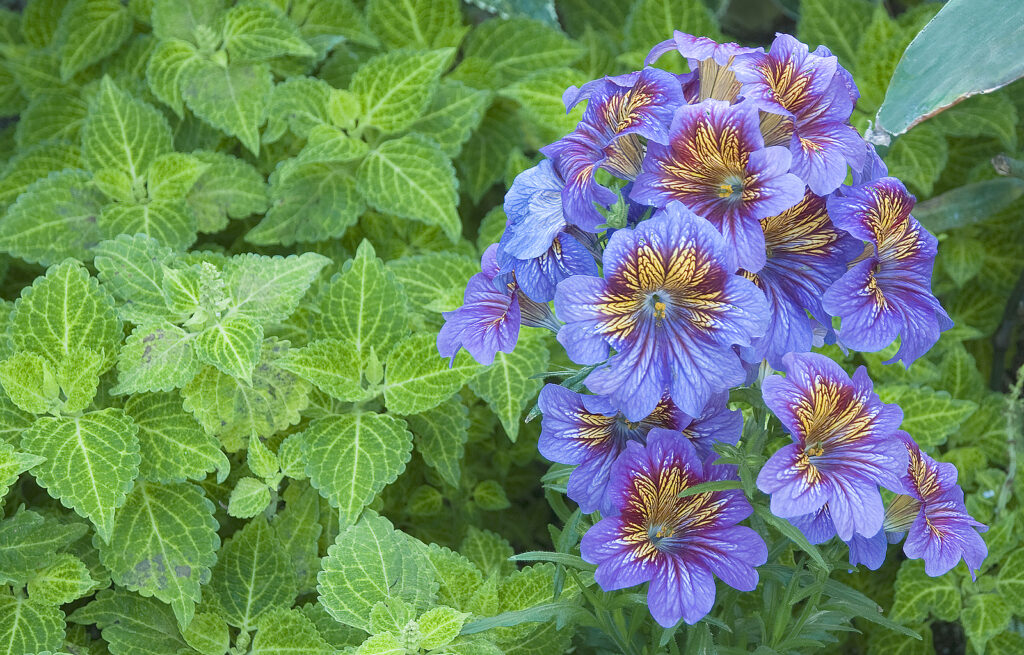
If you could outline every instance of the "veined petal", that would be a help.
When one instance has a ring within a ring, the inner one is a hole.
[[[566,227],[566,221],[562,211],[562,192],[564,184],[557,175],[550,160],[544,159],[536,166],[520,173],[516,178],[505,197],[504,210],[508,220],[500,245],[504,252],[519,259],[528,259],[538,257],[549,250],[556,235]]]
[[[827,195],[839,187],[845,179],[848,165],[855,170],[862,167],[865,154],[862,139],[852,126],[838,121],[817,120],[807,124],[799,124],[791,139],[790,148],[792,155],[792,170],[814,193],[822,196]]]

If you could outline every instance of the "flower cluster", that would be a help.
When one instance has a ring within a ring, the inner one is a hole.
[[[850,75],[824,46],[812,51],[789,35],[778,35],[767,52],[678,33],[652,50],[642,71],[596,80],[564,92],[566,110],[587,102],[576,130],[540,150],[547,158],[517,177],[505,199],[506,230],[467,287],[464,306],[446,314],[437,347],[448,358],[464,347],[483,364],[514,347],[521,324],[550,327],[572,361],[590,368],[583,382],[590,394],[549,383],[542,391],[540,452],[552,461],[573,466],[566,492],[585,511],[602,515],[581,542],[582,557],[597,565],[595,580],[607,590],[648,582],[650,612],[661,625],[699,621],[714,604],[713,575],[739,590],[753,590],[768,552],[760,535],[736,524],[751,514],[751,505],[740,490],[686,492],[696,484],[736,478],[730,467],[715,464],[715,443],[738,444],[742,414],[727,407],[728,390],[755,381],[765,369],[785,372],[763,379],[763,398],[793,439],[769,458],[756,480],[776,515],[793,521],[815,544],[836,536],[850,545],[851,561],[878,568],[889,540],[907,532],[906,555],[925,558],[928,574],[941,574],[962,558],[975,570],[986,552],[966,510],[953,467],[932,461],[899,429],[903,411],[880,401],[863,367],[850,377],[839,365],[809,350],[826,343],[875,352],[900,339],[896,358],[908,364],[928,350],[952,323],[929,289],[937,242],[911,215],[914,199],[848,122],[858,93]],[[651,65],[671,51],[685,57],[691,72],[678,76]],[[886,511],[879,488],[899,494]]]

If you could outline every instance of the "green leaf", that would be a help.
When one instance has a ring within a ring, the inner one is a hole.
[[[188,42],[176,39],[160,40],[151,54],[146,70],[146,78],[150,89],[155,97],[172,109],[179,118],[184,117],[184,107],[181,89],[183,81],[187,76],[190,69],[200,58],[199,52]]]
[[[421,610],[433,601],[436,591],[425,549],[419,542],[394,528],[388,520],[368,510],[359,521],[340,533],[323,560],[317,588],[321,605],[339,622],[366,631],[370,628],[369,617],[374,604],[396,598],[403,600],[415,610]]]
[[[118,384],[111,389],[111,394],[118,395],[150,391],[169,391],[183,386],[193,379],[199,370],[199,361],[194,351],[196,335],[166,321],[144,323],[135,328],[126,340],[118,355]]]
[[[378,41],[367,25],[360,7],[350,0],[328,0],[308,3],[304,8],[293,2],[290,12],[292,19],[298,24],[300,32],[305,39],[317,52],[316,59],[321,60],[328,51],[339,45],[339,37],[342,45],[347,42],[369,46],[378,46]]]
[[[929,196],[937,179],[945,166],[948,155],[948,147],[945,139],[938,129],[930,125],[922,125],[903,136],[893,144],[886,157],[886,161],[890,174],[900,178],[922,195]]]
[[[861,92],[861,96],[857,101],[857,109],[869,115],[876,110],[881,104],[893,73],[905,49],[915,34],[901,28],[884,7],[875,6],[864,29],[856,51],[856,82]]]
[[[252,518],[266,509],[271,500],[270,490],[266,483],[253,477],[243,477],[238,480],[230,495],[227,512],[230,516],[243,519]]]
[[[279,608],[267,612],[259,623],[251,651],[252,655],[282,655],[286,653],[294,653],[304,655],[331,655],[335,651],[320,635],[312,621],[296,609]]]
[[[203,233],[217,232],[227,227],[229,218],[236,219],[267,211],[267,190],[264,178],[254,167],[244,161],[226,153],[206,151],[197,151],[192,154],[208,166],[192,188],[188,196],[187,201],[196,218],[199,231]]]
[[[404,509],[409,515],[417,517],[435,516],[442,511],[444,504],[444,499],[440,492],[434,487],[427,485],[421,485],[408,494]]]
[[[118,512],[108,544],[97,541],[102,563],[108,568],[115,583],[146,596],[152,595],[171,606],[180,625],[189,625],[201,597],[200,585],[210,580],[210,568],[217,559],[216,552],[220,542],[216,532],[218,525],[213,516],[214,506],[197,486],[189,484],[164,484],[140,481],[132,491],[125,504]]]
[[[351,82],[350,90],[360,97],[362,110],[361,125],[372,125],[385,134],[397,132],[409,126],[424,113],[437,89],[439,78],[452,59],[454,51],[451,47],[430,51],[395,51],[376,56],[360,67]]]
[[[332,91],[332,87],[322,80],[310,77],[294,77],[276,85],[269,99],[267,127],[263,136],[263,143],[275,142],[289,129],[298,137],[307,138],[312,127],[329,123],[328,106]]]
[[[65,505],[92,521],[100,538],[109,543],[116,510],[123,505],[138,473],[139,455],[138,428],[121,409],[108,408],[76,417],[59,418],[41,417],[23,434],[22,443],[26,451],[48,460],[32,470],[37,482]]]
[[[488,71],[489,88],[498,89],[544,69],[571,65],[584,53],[580,45],[570,39],[558,29],[540,21],[523,18],[500,19],[494,18],[484,22],[474,29],[467,40],[464,51],[464,60],[477,60],[485,63]],[[671,30],[667,35],[658,39],[658,42],[671,35]],[[681,25],[673,26],[682,29]]]
[[[361,363],[357,353],[351,344],[335,339],[316,340],[303,348],[290,350],[287,355],[278,361],[278,366],[312,383],[325,393],[339,400],[349,402],[359,402],[367,399],[371,394],[362,386]]]
[[[945,232],[958,227],[972,225],[985,220],[1007,207],[1024,194],[1024,180],[1011,177],[1005,177],[977,182],[960,186],[916,205],[913,213],[927,229],[934,233]]]
[[[294,600],[296,590],[291,564],[280,547],[280,543],[264,518],[258,517],[249,522],[229,540],[225,544],[221,550],[208,588],[212,596],[211,600],[229,624],[247,631],[254,629],[261,616],[270,610],[279,607],[289,607]]]
[[[162,114],[150,105],[134,98],[128,93],[120,89],[110,77],[103,77],[99,90],[90,105],[90,110],[82,131],[83,158],[87,168],[95,170],[106,167],[118,167],[134,179],[141,179],[149,167],[157,157],[172,150],[172,137],[170,127]]]
[[[147,319],[162,318],[168,314],[162,287],[162,266],[171,260],[172,251],[151,238],[143,235],[120,235],[115,239],[100,242],[95,248],[95,264],[101,285],[119,300],[118,313],[123,319],[139,324]]]
[[[453,609],[449,607],[438,607],[430,610],[418,618],[417,622],[422,636],[420,643],[420,648],[430,650],[449,644],[458,636],[466,620],[471,615]]]
[[[12,444],[0,441],[0,499],[4,498],[10,488],[18,479],[20,474],[41,463],[43,459],[37,456],[17,451]]]
[[[1017,133],[1018,113],[1016,107],[1005,94],[986,94],[972,97],[941,113],[932,120],[931,125],[936,127],[949,136],[973,138],[992,136],[997,137],[1007,150],[1012,152],[1017,150]]]
[[[60,403],[59,399],[60,389],[53,371],[46,359],[39,355],[29,352],[19,352],[0,363],[0,383],[7,395],[20,409],[33,414],[44,414],[57,409]]]
[[[458,155],[462,147],[479,124],[492,97],[488,91],[474,89],[460,82],[451,80],[443,80],[429,108],[410,126],[411,130],[424,135],[435,141],[447,156],[454,157]]]
[[[369,153],[358,169],[358,180],[360,188],[370,205],[383,212],[441,227],[453,243],[460,237],[462,226],[456,210],[458,197],[455,171],[449,159],[435,142],[421,135],[411,134],[385,142]]]
[[[894,599],[891,618],[902,623],[914,623],[922,621],[931,613],[937,618],[944,621],[955,621],[961,614],[961,594],[954,577],[949,575],[933,578],[926,575],[923,560],[906,560],[902,564],[896,578]]]
[[[563,67],[541,71],[511,84],[500,92],[502,96],[512,99],[520,104],[526,116],[536,125],[543,140],[553,141],[572,131],[582,117],[584,107],[578,106],[568,113],[562,100],[562,94],[569,86],[579,86],[587,81],[584,75],[578,70]]]
[[[188,645],[203,655],[225,655],[230,645],[230,636],[227,624],[223,619],[213,612],[205,612],[196,614],[192,621],[182,633],[183,637]]]
[[[257,245],[289,245],[299,242],[314,242],[340,237],[356,222],[365,209],[365,203],[350,165],[328,162],[301,163],[273,178],[270,193],[270,206],[263,220],[246,234],[246,240]]]
[[[197,376],[182,389],[185,409],[193,414],[206,431],[219,439],[230,452],[240,450],[251,435],[268,437],[298,422],[301,418],[299,412],[308,406],[311,384],[276,366],[276,360],[287,352],[287,344],[268,339],[264,344],[259,364],[254,371],[251,385],[221,372],[211,366],[203,368]]]
[[[461,9],[457,0],[369,0],[366,8],[367,20],[370,28],[389,49],[408,48],[427,49],[458,45],[467,29],[463,26]]]
[[[55,35],[61,15],[69,0],[34,0],[25,3],[21,23],[22,35],[27,43],[36,47],[49,46]]]
[[[984,265],[986,249],[983,243],[975,239],[963,237],[942,240],[939,246],[941,254],[938,258],[944,271],[949,275],[957,286],[961,287],[975,277],[981,270]]]
[[[63,142],[64,157],[78,149],[71,145],[79,142],[80,131],[88,112],[88,102],[77,93],[69,92],[51,91],[34,96],[20,114],[15,132],[18,148],[23,151],[46,142]],[[76,161],[80,158],[80,153],[76,153],[74,157]],[[51,170],[61,170],[62,166]]]
[[[373,635],[366,639],[355,652],[358,655],[402,655],[408,652],[407,648],[397,635],[390,632],[381,633]]]
[[[138,427],[141,459],[139,470],[140,479],[163,483],[183,482],[187,479],[201,480],[216,469],[218,482],[224,482],[231,465],[214,438],[206,434],[191,416],[184,411],[180,396],[176,393],[158,393],[133,395],[125,402],[125,411],[133,420]]]
[[[254,154],[259,152],[259,127],[264,121],[267,102],[273,87],[272,77],[266,64],[242,64],[234,63],[224,66],[201,60],[190,66],[183,76],[181,90],[184,101],[199,118],[229,135],[237,137],[248,150]]]
[[[481,372],[469,382],[470,387],[476,395],[486,401],[499,417],[507,435],[514,442],[518,436],[522,414],[525,408],[536,396],[543,384],[543,379],[533,377],[549,369],[549,350],[540,338],[532,338],[522,333],[513,353],[497,353],[493,364],[482,368]]]
[[[296,157],[284,165],[298,167],[303,164],[316,163],[340,163],[353,162],[361,158],[368,152],[369,148],[365,141],[350,136],[340,129],[332,125],[319,125],[311,128],[306,144]],[[282,176],[287,169],[289,177],[294,169],[282,167]]]
[[[195,156],[183,153],[167,153],[157,158],[150,167],[147,173],[147,189],[150,198],[161,200],[175,200],[185,197],[208,166]]]
[[[114,238],[121,234],[141,234],[146,235],[175,250],[184,250],[195,241],[197,226],[195,217],[182,199],[172,200],[158,199],[142,204],[117,203],[109,205],[102,210],[98,220],[98,225],[104,237],[108,239]]]
[[[316,253],[305,253],[300,255],[270,257],[251,254],[244,254],[233,257],[225,263],[221,273],[231,294],[230,316],[245,318],[262,323],[281,322],[293,313],[310,286],[330,260]]]
[[[283,495],[286,504],[284,509],[277,512],[273,519],[272,525],[284,550],[288,555],[298,580],[301,593],[315,589],[316,576],[320,563],[320,556],[318,544],[323,528],[320,522],[322,500],[317,491],[308,484],[295,482],[289,484]],[[284,445],[279,448],[280,453]]]
[[[26,583],[34,571],[44,567],[54,559],[56,552],[81,538],[88,530],[88,526],[82,523],[63,523],[51,518],[45,518],[36,512],[22,509],[12,516],[0,521],[0,580],[22,584]]]
[[[358,247],[355,258],[346,263],[341,274],[334,276],[321,292],[318,331],[323,337],[336,338],[352,346],[362,362],[366,362],[372,348],[382,357],[406,332],[405,298],[401,288],[396,282],[394,276],[376,256],[374,249],[369,241],[364,240]]]
[[[197,31],[212,28],[219,29],[223,20],[224,4],[223,0],[153,0],[152,23],[154,35],[161,40],[176,39],[188,40],[194,39]]]
[[[706,6],[699,0],[641,0],[634,4],[627,19],[625,29],[627,50],[637,53],[638,64],[654,45],[672,37],[674,29],[698,36],[706,36],[719,41],[723,39],[713,16]]]
[[[492,480],[483,480],[474,487],[472,493],[473,500],[481,509],[489,511],[497,511],[509,508],[511,505],[506,494],[504,489],[499,482]]]
[[[417,450],[429,466],[433,467],[446,482],[453,487],[458,487],[461,474],[461,464],[469,426],[468,409],[459,397],[454,396],[426,412],[406,417],[414,436]]]
[[[261,439],[257,438],[249,441],[246,454],[246,462],[250,470],[255,476],[264,480],[271,480],[280,472],[280,461],[277,455],[265,445]]]
[[[508,559],[515,553],[508,541],[496,533],[470,526],[464,538],[459,547],[459,552],[470,560],[487,576],[495,574],[503,576],[515,570],[515,566]]]
[[[465,145],[455,163],[459,173],[460,189],[467,194],[474,204],[479,203],[483,195],[497,182],[503,178],[512,153],[522,148],[523,137],[515,104],[507,100],[501,99],[489,108],[480,126]]]
[[[241,317],[227,319],[205,329],[199,336],[195,343],[195,355],[200,361],[214,366],[226,374],[251,384],[253,370],[258,362],[263,338],[263,330],[261,325],[252,319]]]
[[[28,582],[27,589],[30,599],[46,605],[57,606],[74,601],[92,591],[96,583],[91,577],[88,567],[78,558],[68,553],[60,553],[44,568],[36,572]]]
[[[261,61],[281,56],[313,57],[316,53],[301,37],[295,25],[284,16],[276,13],[268,7],[252,2],[244,2],[229,10],[225,16],[223,33],[224,44],[232,60],[249,61]]]
[[[766,507],[762,505],[754,505],[754,509],[757,516],[773,527],[811,557],[822,569],[827,570],[831,568],[816,545],[810,543],[802,531],[787,520],[777,517]]]
[[[76,144],[60,139],[31,145],[20,146],[0,172],[0,202],[6,205],[12,203],[36,181],[47,177],[50,173],[81,167],[81,153]]]
[[[62,43],[60,75],[63,81],[67,82],[76,74],[117,51],[132,33],[133,21],[128,8],[118,0],[72,0],[64,11],[58,29]]]
[[[113,655],[162,655],[166,653],[175,653],[187,648],[186,642],[181,638],[176,620],[170,607],[155,598],[146,597],[117,588],[100,591],[95,600],[73,612],[69,617],[70,621],[81,624],[97,624]]]
[[[904,411],[904,418],[901,428],[907,431],[921,447],[926,449],[944,444],[948,436],[956,432],[960,425],[978,409],[977,403],[967,400],[954,399],[945,391],[936,391],[928,387],[913,387],[906,385],[878,385],[875,389],[881,399],[885,402],[898,404]]]
[[[452,310],[461,305],[464,291],[469,278],[480,271],[479,263],[475,258],[450,252],[437,252],[391,260],[387,263],[387,267],[394,272],[406,294],[411,306],[431,313]]]
[[[849,69],[862,60],[857,57],[859,38],[867,28],[872,19],[873,5],[865,0],[802,0],[800,7],[800,17],[797,27],[797,37],[812,49],[819,45],[826,45],[839,59],[839,63]]]
[[[385,403],[389,410],[399,414],[416,414],[435,407],[448,398],[479,373],[482,368],[466,353],[460,353],[455,359],[455,364],[451,365],[437,354],[436,337],[431,334],[416,334],[408,337],[394,347],[387,359],[384,389]]]
[[[389,415],[359,412],[322,418],[314,420],[304,434],[303,440],[307,462],[306,471],[312,485],[339,510],[342,520],[347,523],[355,522],[363,508],[388,484],[392,482],[404,471],[412,451],[412,438],[404,421]]]
[[[1001,562],[997,578],[997,587],[999,592],[1005,599],[1014,614],[1020,614],[1024,608],[1024,549],[1019,548],[1012,552]]]
[[[483,574],[471,561],[464,556],[447,548],[432,543],[427,551],[433,576],[439,585],[438,602],[442,604],[453,606],[457,608],[466,609],[466,603],[473,594],[483,583]]]
[[[961,618],[964,630],[969,641],[977,652],[985,652],[985,646],[991,638],[1004,632],[1009,626],[1011,619],[1011,610],[1007,603],[999,595],[991,594],[979,594],[971,596],[963,612]]]
[[[58,651],[63,643],[65,626],[63,612],[55,605],[45,604],[32,599],[11,597],[7,592],[0,594],[0,655],[20,655],[50,651]]]
[[[1020,77],[1024,72],[1024,45],[1018,37],[1016,27],[1024,17],[1024,6],[1007,5],[999,0],[950,0],[908,47],[894,73],[884,102],[877,115],[877,128],[894,135],[901,134],[922,120],[941,111],[967,96],[994,90]],[[935,62],[951,52],[963,53],[942,66],[936,66]],[[976,48],[978,35],[984,35],[987,48]]]
[[[97,189],[89,185],[90,176],[82,170],[68,169],[39,179],[28,187],[0,220],[0,249],[29,262],[49,265],[69,256],[86,261],[90,256],[89,247],[100,240],[96,222],[99,214],[106,201],[104,195]]]
[[[72,414],[83,410],[91,404],[96,394],[99,384],[99,376],[107,367],[101,354],[89,348],[80,348],[62,360],[56,371],[57,380],[63,394],[62,412]]]

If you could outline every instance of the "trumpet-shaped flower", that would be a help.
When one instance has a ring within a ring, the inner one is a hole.
[[[804,193],[804,184],[789,171],[792,156],[782,147],[765,147],[759,128],[757,109],[749,102],[733,105],[717,100],[707,100],[699,104],[683,106],[676,110],[667,145],[651,143],[643,163],[643,173],[637,177],[631,195],[634,200],[658,207],[677,201],[714,223],[736,254],[739,266],[756,273],[765,263],[765,239],[759,220],[782,212],[799,202]]]
[[[790,353],[783,358],[786,376],[769,376],[763,383],[763,398],[792,436],[793,443],[778,450],[763,467],[757,478],[758,488],[771,495],[771,510],[778,516],[788,518],[812,514],[827,504],[838,535],[848,542],[855,533],[872,538],[882,526],[883,507],[878,485],[893,489],[901,489],[897,474],[906,464],[906,450],[895,434],[903,416],[898,406],[881,403],[863,366],[857,369],[852,379],[832,360],[814,353]]]
[[[576,275],[560,283],[555,296],[556,314],[565,322],[557,336],[574,362],[600,365],[586,377],[586,385],[596,393],[606,395],[629,421],[638,421],[649,415],[667,392],[679,408],[691,416],[699,415],[713,395],[743,382],[746,375],[733,345],[746,346],[764,332],[767,321],[767,306],[763,295],[752,282],[735,274],[735,258],[713,226],[676,203],[652,219],[641,222],[637,228],[616,230],[604,253],[604,278]]]
[[[583,559],[598,565],[594,578],[604,590],[622,589],[649,581],[648,604],[652,615],[661,626],[674,626],[681,618],[688,624],[696,623],[712,609],[715,597],[714,575],[737,590],[754,590],[759,579],[755,568],[767,560],[767,548],[759,535],[748,527],[736,525],[753,511],[740,490],[697,493],[680,499],[679,493],[700,483],[731,478],[729,467],[713,466],[702,462],[689,441],[670,431],[656,428],[648,434],[646,446],[633,440],[612,467],[608,491],[610,506],[607,515],[585,534],[580,546]]]

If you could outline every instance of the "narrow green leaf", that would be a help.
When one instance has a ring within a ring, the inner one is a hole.
[[[777,517],[766,507],[755,503],[754,508],[756,515],[792,541],[802,550],[806,553],[823,569],[827,571],[831,568],[816,546],[810,543],[800,530],[787,520]]]

